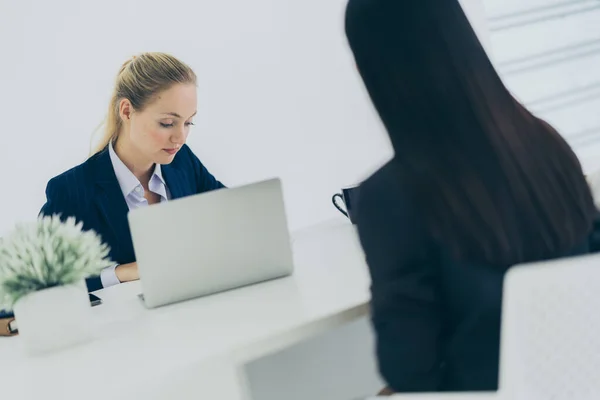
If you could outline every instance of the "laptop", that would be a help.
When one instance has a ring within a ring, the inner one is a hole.
[[[132,210],[128,215],[132,238],[140,275],[143,302],[148,309],[291,275],[293,271],[293,258],[280,179],[271,179],[235,188],[221,189]]]

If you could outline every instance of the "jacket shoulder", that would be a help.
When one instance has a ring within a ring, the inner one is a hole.
[[[180,150],[176,155],[173,160],[171,164],[177,167],[183,168],[192,166],[194,161],[198,158],[193,152],[190,147],[185,143]]]
[[[395,204],[400,197],[404,203],[409,198],[412,191],[410,186],[402,178],[403,173],[393,160],[385,164],[361,183],[359,187],[359,196],[363,198],[372,199],[375,197],[378,203],[385,202]]]
[[[41,214],[47,215],[54,214],[60,214],[66,217],[71,215],[81,217],[83,210],[87,209],[93,196],[92,192],[93,186],[93,179],[92,168],[95,157],[95,155],[82,163],[50,179],[46,187],[46,203],[41,210]]]
[[[62,190],[71,188],[72,189],[82,188],[80,186],[89,186],[91,182],[91,174],[90,174],[94,156],[80,164],[54,177],[48,182],[47,189],[54,190],[60,189]]]

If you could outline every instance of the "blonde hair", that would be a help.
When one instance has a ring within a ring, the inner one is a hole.
[[[111,140],[116,139],[121,129],[122,123],[119,113],[119,106],[122,99],[128,99],[131,103],[134,110],[140,111],[160,93],[179,83],[196,85],[196,75],[190,67],[172,56],[164,53],[148,52],[131,58],[123,64],[117,76],[106,119],[103,123],[104,129],[103,137],[93,149],[91,156],[103,150]]]

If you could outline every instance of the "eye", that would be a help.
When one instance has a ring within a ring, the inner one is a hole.
[[[189,126],[193,126],[196,125],[192,122],[186,122],[186,125]]]
[[[174,124],[172,123],[168,124],[160,122],[160,125],[164,128],[169,128],[174,126]]]

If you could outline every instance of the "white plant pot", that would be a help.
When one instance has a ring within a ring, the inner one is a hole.
[[[54,287],[32,293],[18,300],[13,308],[20,338],[27,353],[33,355],[45,353],[82,343],[91,339],[91,309],[85,280],[80,283],[71,285]]]

